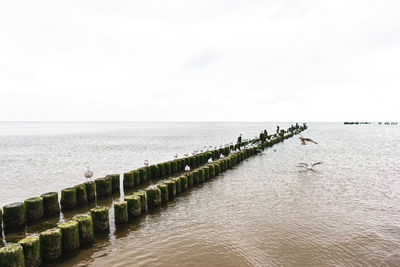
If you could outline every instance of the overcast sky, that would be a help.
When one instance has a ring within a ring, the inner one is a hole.
[[[163,1],[104,1],[100,0],[86,1],[18,1],[0,0],[0,120],[79,120],[134,121],[152,120],[161,121],[334,121],[357,120],[363,121],[398,120],[400,111],[400,1],[336,0],[287,1],[283,0],[241,1],[231,0]]]

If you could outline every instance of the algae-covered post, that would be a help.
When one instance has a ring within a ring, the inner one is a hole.
[[[29,222],[38,220],[42,218],[44,214],[43,199],[42,197],[35,197],[27,199],[24,202],[25,208],[25,212],[26,220]]]
[[[114,203],[113,202],[115,223],[117,226],[128,222],[128,208],[127,201],[119,201]]]
[[[3,216],[4,228],[7,229],[11,229],[20,227],[24,225],[25,221],[25,207],[24,203],[20,202],[16,202],[16,203],[9,204],[4,206],[3,209]]]
[[[62,249],[64,252],[71,251],[76,249],[80,246],[79,237],[79,225],[77,221],[71,220],[70,221],[66,221],[59,224],[57,227],[61,229],[62,235]]]
[[[169,199],[171,199],[175,198],[176,194],[176,181],[172,180],[170,180],[165,183],[168,187]]]
[[[107,175],[106,178],[109,177],[111,179],[112,187],[112,192],[118,192],[120,189],[120,175],[118,174],[109,174],[111,175]]]
[[[127,203],[127,208],[128,216],[131,218],[135,217],[140,216],[142,212],[142,208],[141,199],[139,194],[135,194],[131,195],[125,196],[124,201],[128,202]]]
[[[93,225],[92,218],[90,215],[86,214],[81,214],[74,216],[72,219],[78,222],[79,226],[79,236],[80,244],[91,243],[94,239]]]
[[[25,262],[23,249],[21,245],[17,244],[11,244],[1,248],[0,249],[0,266],[9,267],[7,266],[14,267],[25,267]]]
[[[104,206],[99,206],[90,210],[91,215],[93,223],[93,227],[95,232],[103,232],[108,230],[109,228],[109,208]]]
[[[160,184],[156,186],[160,189],[161,193],[161,202],[163,203],[167,203],[169,199],[168,185],[164,184]]]
[[[58,200],[58,193],[56,192],[49,192],[41,195],[42,199],[43,197],[44,214],[48,216],[58,214],[60,211],[60,206]]]
[[[146,193],[147,199],[148,208],[152,208],[159,207],[161,204],[161,192],[159,188],[155,187],[150,187],[146,189]]]
[[[141,207],[142,213],[146,212],[147,208],[147,204],[146,193],[145,191],[138,191],[140,192],[136,192],[133,194],[140,197]]]
[[[66,188],[61,191],[61,199],[60,203],[62,208],[65,209],[72,208],[76,206],[77,205],[76,192],[76,188]]]
[[[86,188],[85,184],[80,184],[73,187],[76,189],[76,193],[77,203],[80,204],[86,204],[88,201],[87,195]]]
[[[86,192],[88,201],[91,202],[89,201],[94,201],[95,199],[95,185],[93,181],[88,181],[84,183],[86,188]]]
[[[40,233],[40,245],[41,253],[43,261],[49,261],[54,260],[58,258],[62,255],[62,236],[61,229],[57,228],[53,228],[47,230]]]
[[[112,182],[111,178],[107,177],[103,178],[101,178],[95,179],[96,195],[99,197],[110,195],[112,192]]]
[[[133,188],[134,186],[134,173],[132,172],[127,172],[123,174],[123,185],[124,189]]]
[[[41,257],[40,244],[40,240],[39,236],[31,236],[23,239],[18,242],[23,248],[24,255],[25,261],[25,266],[27,267],[31,267],[40,266],[42,262]]]

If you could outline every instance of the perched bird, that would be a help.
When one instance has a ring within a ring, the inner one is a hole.
[[[222,153],[220,156],[221,159],[225,158],[225,157]]]
[[[187,157],[188,157],[188,153],[185,153],[184,156]]]
[[[148,160],[146,160],[145,159],[144,164],[146,167],[150,165],[149,164]]]
[[[299,140],[300,138],[301,142],[301,145],[306,145],[306,142],[311,142],[315,144],[316,144],[318,143],[309,138],[305,138],[300,134]]]
[[[209,158],[208,161],[208,163],[212,163],[213,162],[212,158]]]
[[[185,171],[187,172],[190,171],[190,168],[187,164],[185,167]]]
[[[84,171],[84,175],[86,179],[86,182],[88,178],[90,180],[93,175],[93,171],[91,170],[90,170],[89,166],[85,167],[87,168],[85,172]]]
[[[299,164],[298,167],[304,167],[308,169],[306,170],[313,170],[313,167],[317,165],[324,163],[322,162],[317,162],[315,163],[310,166],[308,164],[304,163],[297,163]]]
[[[176,153],[174,156],[174,158],[178,158],[178,154]]]

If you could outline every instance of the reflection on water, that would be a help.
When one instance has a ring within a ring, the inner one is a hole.
[[[116,230],[113,224],[109,233],[97,238],[95,244],[65,257],[50,266],[177,266],[255,266],[400,266],[400,171],[398,164],[400,157],[400,127],[371,125],[345,126],[338,124],[311,124],[304,136],[311,137],[319,144],[302,146],[296,138],[289,139],[269,150],[264,155],[251,158],[216,178],[178,197],[164,206],[145,215]],[[319,161],[324,161],[311,172],[297,168],[299,162],[313,163]]]

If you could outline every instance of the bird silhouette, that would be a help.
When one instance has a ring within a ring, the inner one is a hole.
[[[150,165],[149,164],[148,160],[146,160],[145,159],[144,164],[146,167]]]
[[[301,142],[301,145],[306,145],[306,142],[311,142],[315,144],[319,144],[318,143],[309,138],[304,138],[300,133],[300,137],[299,138]]]
[[[190,171],[190,168],[187,164],[185,167],[185,171],[187,172]]]
[[[299,164],[298,166],[300,167],[304,167],[308,169],[306,170],[313,170],[313,168],[314,166],[322,164],[324,162],[315,162],[317,163],[312,163],[314,164],[309,165],[306,163],[297,163]]]

